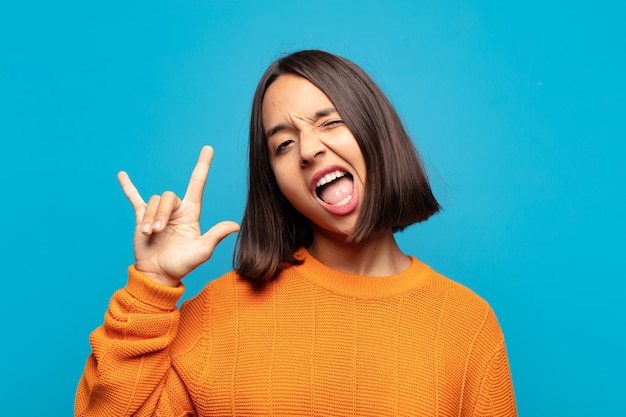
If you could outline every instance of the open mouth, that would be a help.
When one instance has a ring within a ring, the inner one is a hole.
[[[354,188],[353,179],[352,175],[344,171],[337,170],[324,175],[317,183],[315,189],[317,197],[325,203],[334,206],[344,206],[352,199]]]

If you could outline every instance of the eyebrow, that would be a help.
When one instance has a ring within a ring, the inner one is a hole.
[[[313,122],[315,122],[321,118],[329,115],[335,113],[339,112],[333,107],[323,109],[316,112],[310,119]],[[266,139],[267,139],[285,129],[288,128],[288,124],[278,124],[267,131],[265,134]]]

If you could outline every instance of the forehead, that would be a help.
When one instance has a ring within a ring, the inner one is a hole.
[[[272,125],[278,123],[283,123],[294,118],[306,120],[311,120],[320,109],[325,108],[332,107],[332,103],[326,94],[305,78],[291,74],[285,74],[278,77],[268,88],[264,96],[262,107],[262,116],[264,128],[267,129]]]

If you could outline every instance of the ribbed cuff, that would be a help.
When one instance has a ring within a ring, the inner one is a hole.
[[[148,304],[165,311],[171,311],[176,308],[176,304],[184,292],[184,286],[182,282],[176,287],[171,287],[156,283],[138,271],[133,264],[128,269],[129,277],[126,289],[132,296],[144,303]]]

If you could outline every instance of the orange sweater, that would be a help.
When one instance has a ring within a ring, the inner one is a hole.
[[[516,416],[513,391],[503,337],[496,319],[488,304],[468,289],[440,275],[414,258],[408,271],[389,277],[362,277],[331,270],[300,249],[298,255],[305,263],[290,267],[260,292],[232,272],[210,283],[199,295],[183,304],[179,314],[175,304],[184,291],[182,285],[177,288],[158,286],[131,267],[127,286],[113,295],[104,325],[91,334],[92,353],[78,387],[74,411],[79,416],[122,416],[297,415]]]

